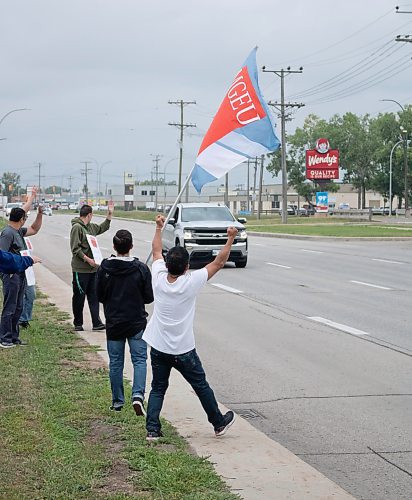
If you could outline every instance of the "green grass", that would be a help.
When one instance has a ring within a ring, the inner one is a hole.
[[[372,224],[360,223],[353,223],[345,225],[328,224],[310,225],[264,225],[248,226],[249,231],[286,234],[319,236],[348,237],[412,237],[412,226],[406,227],[402,226],[398,227],[392,226],[376,226]]]
[[[126,405],[121,413],[108,410],[111,398],[107,371],[94,349],[74,334],[66,322],[68,318],[41,296],[36,301],[34,316],[30,329],[23,332],[23,338],[29,342],[29,346],[0,351],[0,401],[0,498],[9,500],[20,499],[126,499],[131,498],[166,499],[235,499],[208,461],[191,453],[186,443],[167,422],[163,421],[165,437],[153,446],[145,443],[145,419],[136,417],[130,405]],[[130,384],[126,385],[126,398],[131,397]]]

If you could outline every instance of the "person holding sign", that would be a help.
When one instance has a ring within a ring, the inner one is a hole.
[[[26,279],[24,271],[11,274],[2,273],[1,277],[3,284],[3,308],[0,325],[0,345],[4,348],[26,344],[19,337],[19,327],[18,323],[23,307],[23,300],[26,287]],[[42,208],[39,206],[36,218],[32,224],[27,228],[23,227],[27,219],[27,213],[36,195],[36,189],[33,189],[31,194],[22,208],[16,207],[11,210],[9,219],[9,223],[3,230],[0,235],[0,250],[11,252],[17,254],[27,249],[24,237],[37,234],[41,227],[42,223]]]
[[[92,207],[88,205],[83,205],[80,210],[80,216],[75,218],[71,221],[72,226],[70,236],[70,243],[72,255],[71,265],[73,276],[72,284],[73,288],[72,307],[74,320],[73,322],[75,331],[83,331],[83,310],[86,297],[88,302],[94,331],[104,330],[105,326],[101,320],[99,314],[99,304],[96,292],[96,273],[99,263],[95,261],[95,256],[89,242],[91,236],[97,236],[107,231],[110,227],[114,206],[113,202],[109,202],[107,215],[105,220],[100,224],[91,223],[93,215]]]

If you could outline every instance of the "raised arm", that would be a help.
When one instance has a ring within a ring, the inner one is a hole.
[[[32,190],[31,195],[27,197],[27,199],[25,203],[22,208],[26,213],[31,209],[32,205],[33,202],[37,194],[37,187],[33,187]]]
[[[205,267],[208,273],[208,280],[213,276],[221,269],[223,268],[229,257],[231,248],[234,240],[238,232],[238,230],[234,227],[228,227],[227,232],[228,238],[226,243],[212,262]]]
[[[37,234],[41,227],[43,218],[43,207],[39,205],[37,212],[36,218],[31,225],[27,229],[26,236],[32,236],[36,234]]]
[[[162,251],[162,242],[161,235],[165,220],[164,216],[160,215],[156,215],[156,227],[154,236],[152,241],[152,245],[153,261],[163,258]]]

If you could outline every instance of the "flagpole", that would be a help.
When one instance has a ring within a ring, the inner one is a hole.
[[[192,176],[193,170],[194,172],[195,165],[194,165],[191,170],[180,191],[178,194],[176,199],[169,211],[168,215],[166,217],[164,225],[161,232],[162,234],[164,230],[175,209],[177,205],[180,201],[183,194]],[[151,250],[146,260],[146,265],[149,261],[152,256],[152,250]]]

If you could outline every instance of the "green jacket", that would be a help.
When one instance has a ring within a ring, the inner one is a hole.
[[[106,219],[100,224],[89,223],[86,226],[79,216],[71,220],[72,227],[70,235],[70,243],[72,255],[71,267],[73,272],[84,273],[95,273],[98,269],[91,266],[83,260],[84,254],[93,259],[93,255],[87,240],[86,234],[89,234],[95,236],[102,234],[110,228],[110,220]]]

